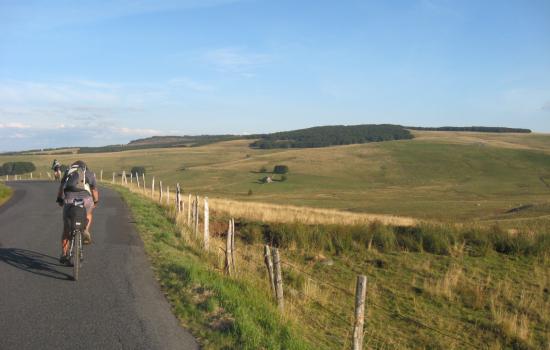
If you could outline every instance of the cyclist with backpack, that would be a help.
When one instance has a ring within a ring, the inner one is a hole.
[[[61,178],[61,163],[56,159],[54,159],[51,169],[54,171],[54,177],[56,180],[60,180]]]
[[[70,243],[70,220],[68,217],[68,210],[75,200],[82,200],[86,209],[87,223],[86,228],[83,233],[83,243],[87,244],[91,243],[91,236],[89,231],[92,220],[92,214],[93,210],[97,205],[99,198],[99,194],[97,188],[95,173],[89,169],[83,161],[80,160],[73,163],[70,168],[66,170],[62,179],[56,202],[63,207],[63,219],[64,225],[62,237],[62,253],[60,259],[61,264],[68,262],[68,251]]]

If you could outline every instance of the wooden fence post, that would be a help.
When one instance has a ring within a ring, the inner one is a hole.
[[[232,275],[232,254],[231,249],[232,251],[231,238],[232,234],[231,229],[231,220],[229,220],[229,221],[226,240],[226,248],[225,253],[226,257],[225,266],[225,273],[228,275]]]
[[[163,192],[162,181],[159,181],[159,192],[160,190],[159,197],[159,203],[162,204],[163,196]]]
[[[130,170],[130,183],[132,186],[133,182],[133,174]]]
[[[275,282],[274,275],[273,262],[269,245],[265,245],[264,248],[264,260],[268,272],[268,276],[273,296],[276,296]]]
[[[153,175],[151,186],[151,198],[153,198],[154,200],[155,184],[155,178]]]
[[[195,212],[194,231],[195,235],[198,235],[199,229],[200,214],[199,201],[199,197],[197,194],[195,197]]]
[[[282,312],[285,307],[285,299],[283,295],[283,271],[281,268],[281,258],[279,255],[279,249],[273,247],[273,271],[275,274],[275,293],[277,300],[277,305]]]
[[[169,186],[167,186],[166,193],[166,202],[168,206],[170,203],[170,190]]]
[[[124,184],[125,171],[124,169],[121,175],[121,185],[125,185]]]
[[[181,191],[179,183],[177,183],[176,188],[176,193],[175,204],[178,215],[179,214],[181,210],[181,208],[179,204],[180,203],[180,199]]]
[[[140,189],[139,175],[136,171],[136,180],[137,188]]]
[[[231,220],[231,247],[232,247],[231,252],[232,258],[231,256],[233,271],[235,273],[237,272],[236,267],[235,250],[236,252],[235,243],[235,221],[233,217]]]
[[[367,277],[364,275],[358,275],[356,284],[355,307],[355,321],[353,333],[353,350],[362,350],[363,348],[364,321],[365,309],[365,304],[367,284]]]
[[[31,171],[30,176],[31,181],[33,178],[33,174]]]
[[[204,227],[203,237],[204,249],[208,251],[209,245],[209,214],[208,197],[204,197]]]
[[[145,173],[142,173],[142,177],[143,193],[146,194],[146,188]]]
[[[102,183],[103,179],[103,169],[101,169],[100,174],[100,180]],[[49,176],[49,173],[48,174]]]
[[[113,172],[112,179],[112,184],[115,184],[115,172]]]
[[[191,194],[188,195],[188,200],[187,217],[187,226],[190,227],[191,225],[191,213],[192,207],[191,209],[192,204],[191,201]]]

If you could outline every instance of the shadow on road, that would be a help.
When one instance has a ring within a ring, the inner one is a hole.
[[[46,277],[64,280],[71,280],[72,276],[61,271],[57,270],[57,269],[65,266],[60,264],[57,258],[33,251],[15,248],[0,248],[0,261],[17,268],[31,273]]]

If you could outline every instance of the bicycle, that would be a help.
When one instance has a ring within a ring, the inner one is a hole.
[[[82,232],[85,228],[87,224],[86,210],[84,207],[84,201],[76,199],[70,206],[68,210],[68,217],[70,220],[70,244],[68,261],[73,267],[73,280],[77,281],[79,277],[79,271],[84,259],[83,251]]]

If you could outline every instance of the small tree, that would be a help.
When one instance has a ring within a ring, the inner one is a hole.
[[[136,173],[140,176],[141,176],[146,173],[145,168],[144,166],[135,166],[131,168],[131,173],[135,175]]]
[[[276,165],[273,170],[273,173],[280,174],[284,174],[288,173],[289,169],[288,166],[284,165]]]
[[[250,189],[249,189],[247,194],[248,196],[252,196],[253,195],[253,191]]]
[[[35,165],[31,162],[8,162],[3,164],[0,168],[0,176],[5,175],[19,175],[32,172],[32,171],[37,170],[36,169]]]

